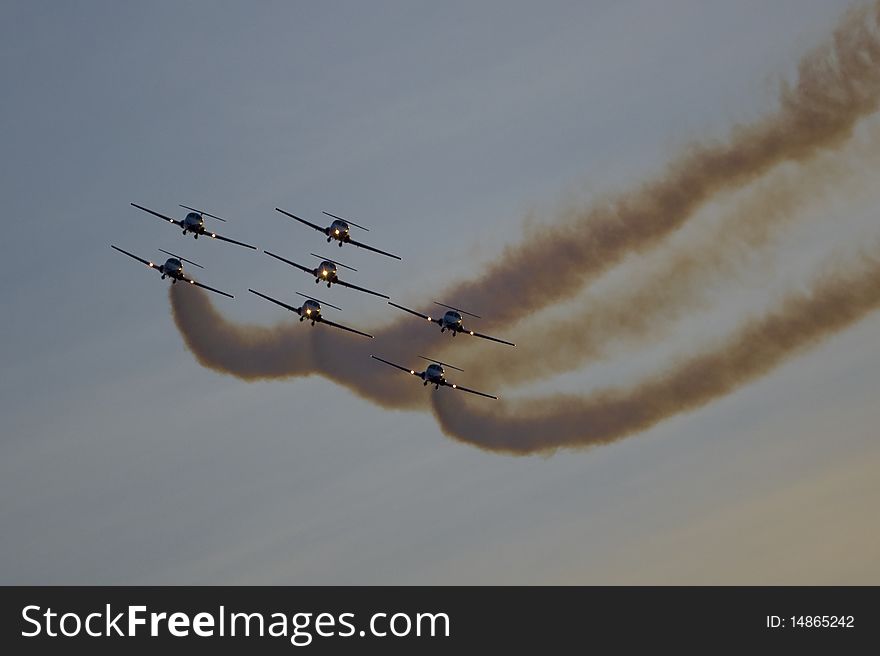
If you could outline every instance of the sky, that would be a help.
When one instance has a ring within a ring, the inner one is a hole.
[[[215,303],[232,320],[269,325],[291,316],[245,291],[251,286],[288,299],[310,280],[258,252],[187,237],[128,204],[134,202],[171,214],[180,202],[227,217],[221,233],[297,259],[330,249],[319,236],[273,211],[278,206],[315,221],[325,209],[370,226],[368,242],[404,256],[402,263],[346,247],[338,256],[359,269],[359,281],[407,304],[475,275],[532,226],[552,222],[563,207],[640,183],[692,141],[715,138],[774,109],[781,80],[793,80],[799,58],[829,34],[849,1],[805,0],[723,2],[630,0],[625,2],[306,2],[4,3],[0,12],[0,54],[3,216],[0,353],[0,584],[880,584],[880,484],[878,316],[873,315],[734,394],[609,446],[522,457],[489,453],[448,439],[430,414],[384,410],[319,377],[249,383],[202,368],[186,349],[170,315],[166,283],[109,248],[110,243],[151,259],[161,247],[201,263],[200,280],[236,295]],[[755,272],[744,271],[717,293],[724,301],[670,334],[528,389],[585,390],[636,376],[679,353],[692,336],[712,339],[798,281],[833,250],[843,253],[876,233],[876,190],[863,183],[857,193],[817,198],[803,210],[806,218]],[[350,290],[321,291],[343,309],[338,321],[364,328],[390,321],[385,303]],[[650,255],[612,271],[596,285],[635,284]],[[724,209],[710,206],[696,220],[709,225]]]

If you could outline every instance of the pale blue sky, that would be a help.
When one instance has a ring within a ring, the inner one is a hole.
[[[345,249],[366,285],[406,301],[462,278],[518,239],[527,213],[549,221],[560,204],[641,181],[691,139],[714,137],[773,108],[780,78],[792,78],[798,58],[827,34],[848,3],[822,0],[638,2],[291,3],[5,3],[0,11],[0,43],[3,218],[0,347],[0,583],[351,583],[880,582],[876,481],[879,367],[876,316],[730,398],[610,447],[524,459],[490,455],[448,440],[428,415],[384,411],[319,378],[249,384],[205,370],[187,353],[169,315],[165,284],[108,248],[110,242],[150,258],[162,247],[204,264],[203,280],[237,296],[216,301],[230,318],[266,323],[289,317],[245,291],[250,286],[286,295],[310,282],[261,255],[222,243],[185,240],[173,229],[129,206],[131,200],[165,212],[184,202],[230,218],[223,234],[292,255],[327,251],[320,238],[272,211],[276,205],[312,218],[325,208],[371,225],[370,242],[405,256],[401,263]],[[332,291],[348,323],[369,327],[383,321],[384,304],[346,290]],[[594,385],[594,371],[587,371],[572,384]],[[598,368],[614,377],[614,361]]]

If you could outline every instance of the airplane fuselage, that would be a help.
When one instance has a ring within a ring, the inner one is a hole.
[[[441,385],[445,385],[445,372],[442,366],[432,362],[421,375],[425,385],[434,384],[437,390]]]
[[[335,219],[325,231],[327,235],[327,239],[328,243],[334,240],[338,241],[340,246],[350,240],[350,227],[348,223],[339,219]]]
[[[186,216],[183,221],[182,233],[185,235],[189,232],[193,234],[194,238],[198,238],[199,235],[208,234],[213,237],[213,233],[208,233],[205,228],[205,222],[204,218],[201,214],[194,212],[190,212]]]
[[[183,264],[178,258],[168,258],[165,263],[156,267],[162,275],[162,278],[170,277],[175,284],[178,280],[183,280],[184,278]]]
[[[323,281],[327,283],[328,288],[334,283],[338,282],[337,267],[334,262],[327,261],[323,261],[313,272],[316,278],[315,282],[318,283]]]
[[[303,305],[300,312],[300,321],[309,320],[314,325],[316,321],[320,321],[321,317],[321,307],[319,303],[308,298]]]
[[[460,313],[449,309],[440,320],[441,333],[450,330],[453,335],[463,330],[463,319]]]

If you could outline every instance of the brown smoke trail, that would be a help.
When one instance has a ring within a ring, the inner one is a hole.
[[[833,40],[802,59],[796,86],[783,88],[779,111],[754,125],[737,128],[727,142],[693,147],[672,163],[662,177],[607,204],[601,203],[576,214],[509,249],[479,280],[463,283],[440,295],[452,303],[488,314],[478,329],[487,331],[571,295],[587,281],[618,262],[627,251],[647,249],[682,224],[703,203],[718,192],[748,183],[782,161],[804,159],[847,138],[859,118],[875,110],[880,98],[880,43],[876,31],[880,2],[875,2],[872,10],[849,11],[835,31]],[[276,332],[250,331],[247,343],[261,354],[257,361],[266,367],[263,375],[254,364],[220,354],[217,333],[209,329],[209,321],[223,321],[205,301],[190,309],[191,314],[203,309],[204,317],[175,318],[191,350],[208,366],[247,378],[307,375],[321,370],[304,365],[311,360],[309,355],[290,356],[291,343],[321,350],[316,367],[330,361],[328,373],[337,381],[346,379],[324,339],[279,338]],[[409,357],[436,342],[437,335],[426,328],[414,331],[412,320],[405,317],[384,329],[372,348],[394,355],[406,343]],[[256,335],[265,335],[268,341],[260,346],[254,341]],[[231,326],[225,325],[221,334],[235,336]],[[290,368],[283,372],[278,364],[287,362]],[[347,337],[338,351],[346,352]],[[177,302],[176,312],[187,309]]]
[[[188,347],[202,366],[247,380],[278,379],[321,374],[381,406],[399,408],[428,407],[423,391],[410,377],[379,375],[369,355],[375,348],[384,353],[395,353],[400,346],[382,337],[372,340],[356,336],[325,326],[310,326],[295,319],[270,327],[235,324],[226,320],[214,307],[208,293],[190,285],[179,284],[170,286],[169,295],[174,321]]]
[[[872,125],[865,141],[857,140],[843,151],[827,152],[804,164],[777,169],[738,196],[717,224],[658,253],[651,264],[639,267],[618,286],[588,295],[583,302],[560,318],[540,318],[517,326],[518,348],[511,351],[484,348],[482,344],[458,345],[455,362],[468,371],[470,383],[478,386],[523,383],[574,370],[585,363],[606,355],[610,348],[663,338],[684,314],[708,306],[719,285],[747,267],[753,271],[756,264],[754,255],[777,242],[783,228],[798,218],[798,210],[828,196],[851,198],[870,189],[880,156],[880,129]]]
[[[436,394],[432,397],[436,416],[446,434],[484,449],[515,454],[525,454],[608,443],[647,429],[672,416],[695,409],[728,394],[765,374],[829,336],[856,322],[880,306],[880,258],[864,255],[855,265],[818,281],[808,293],[789,295],[774,312],[748,322],[724,343],[693,356],[667,371],[651,377],[630,389],[613,389],[585,396],[561,395],[543,399],[485,404],[473,403],[454,394]]]
[[[618,263],[629,252],[646,250],[683,225],[694,211],[717,192],[745,185],[783,161],[808,159],[821,149],[834,147],[849,137],[856,122],[877,109],[880,98],[880,39],[876,25],[880,17],[880,1],[872,6],[848,12],[837,27],[831,42],[813,51],[800,62],[798,79],[794,87],[783,86],[778,111],[751,125],[736,127],[727,141],[693,146],[669,165],[661,177],[631,192],[571,214],[555,225],[536,230],[518,246],[511,247],[477,279],[457,285],[441,295],[448,302],[487,316],[479,330],[493,329],[576,293],[586,282]]]
[[[620,262],[626,253],[650,248],[683,225],[700,206],[720,192],[747,185],[784,161],[804,161],[847,140],[859,118],[876,111],[880,97],[880,39],[877,34],[880,0],[870,8],[848,13],[836,30],[832,42],[802,60],[796,85],[782,89],[779,111],[756,123],[735,129],[726,141],[694,146],[669,165],[658,179],[608,202],[579,211],[507,251],[480,279],[464,283],[441,295],[448,301],[490,315],[478,328],[486,331],[570,296],[596,276]],[[839,312],[824,319],[797,320],[797,300],[786,303],[783,313],[746,330],[765,338],[764,357],[755,360],[748,341],[699,356],[681,369],[629,391],[612,391],[585,399],[571,397],[523,402],[514,409],[504,404],[475,411],[455,394],[433,394],[436,414],[449,434],[487,448],[520,453],[608,441],[647,427],[672,414],[698,406],[747,382],[810,343],[858,318],[874,306],[833,287],[821,286],[803,303],[817,302]],[[204,366],[249,380],[321,374],[386,407],[412,408],[426,405],[424,390],[409,377],[377,374],[367,354],[378,351],[406,363],[427,344],[435,344],[438,336],[424,326],[419,331],[407,317],[377,333],[377,340],[365,340],[322,327],[283,324],[272,328],[233,325],[217,313],[204,292],[180,284],[170,291],[174,319],[187,345]],[[860,296],[877,295],[877,272],[873,270],[872,287]],[[825,290],[829,299],[815,295]]]

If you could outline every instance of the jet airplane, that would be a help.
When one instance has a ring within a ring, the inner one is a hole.
[[[372,358],[412,375],[421,378],[425,386],[433,384],[436,391],[442,386],[447,386],[453,389],[459,390],[497,400],[497,396],[492,395],[478,391],[452,383],[446,379],[444,367],[448,367],[458,371],[462,370],[449,364],[421,356],[418,356],[430,363],[425,371],[419,372],[394,363],[374,355],[371,355]]]
[[[320,301],[314,298],[298,292],[296,293],[307,299],[300,308],[282,302],[252,289],[249,289],[250,292],[267,300],[298,314],[301,322],[308,319],[313,327],[317,321],[318,322],[366,337],[373,338],[372,335],[338,324],[324,318],[322,314],[322,304],[336,309],[342,311],[339,307],[326,302]]]
[[[343,281],[338,278],[338,268],[341,267],[353,271],[357,271],[357,269],[328,258],[312,253],[311,255],[322,260],[320,264],[317,268],[309,268],[265,250],[264,253],[314,276],[315,278],[315,283],[326,282],[328,288],[335,284],[377,296],[386,299],[390,298],[389,296]]]
[[[450,306],[434,301],[434,303],[448,309],[442,317],[436,318],[416,311],[389,301],[389,304],[404,311],[427,320],[428,321],[439,325],[441,333],[449,330],[453,337],[458,333],[462,333],[507,345],[515,346],[514,343],[466,329],[463,325],[463,314],[476,318],[480,318],[479,316],[454,307]]]
[[[275,209],[281,213],[314,229],[325,234],[329,243],[336,239],[339,247],[346,243],[396,259],[401,260],[402,258],[398,256],[367,245],[350,238],[350,227],[353,226],[369,232],[369,229],[359,225],[350,220],[325,212],[324,214],[334,219],[329,227],[324,227],[310,222],[284,210],[276,207]]]
[[[199,268],[204,268],[194,262],[159,248],[160,252],[162,252],[170,256],[164,264],[157,264],[153,262],[139,257],[114,245],[110,244],[112,248],[134,259],[139,261],[148,267],[157,271],[161,274],[162,280],[169,276],[174,284],[179,281],[184,281],[207,290],[226,296],[233,299],[235,296],[200,283],[189,277],[184,273],[183,263],[185,262]]]
[[[251,245],[222,236],[213,231],[207,230],[205,226],[205,217],[209,217],[220,221],[225,222],[226,220],[204,211],[195,209],[184,205],[179,206],[185,209],[190,210],[183,220],[177,220],[169,216],[157,212],[132,202],[131,205],[168,222],[176,225],[182,229],[182,234],[192,233],[195,240],[201,235],[238,245],[251,249],[256,249],[256,247]]]

